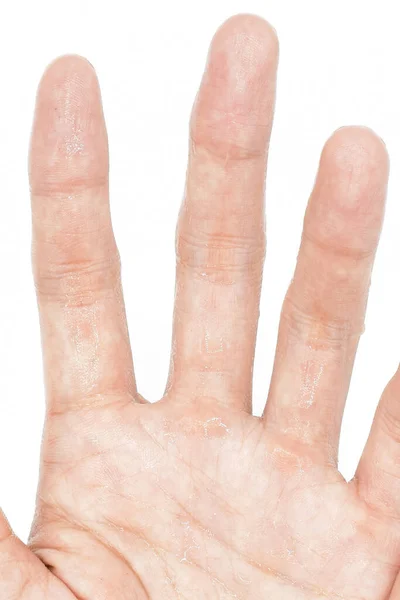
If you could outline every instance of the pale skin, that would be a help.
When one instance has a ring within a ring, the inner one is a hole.
[[[300,600],[320,598],[355,600],[400,600],[400,530],[400,374],[395,375],[382,395],[366,446],[353,479],[348,484],[337,470],[337,451],[342,415],[357,345],[362,330],[373,261],[382,223],[389,167],[384,142],[368,128],[348,127],[336,131],[325,145],[306,214],[297,267],[283,306],[275,364],[263,418],[252,416],[251,381],[265,243],[264,218],[264,184],[275,95],[278,43],[273,27],[258,17],[244,15],[232,18],[216,32],[191,120],[189,164],[186,191],[177,227],[177,278],[170,377],[162,401],[149,405],[136,389],[121,288],[119,260],[109,214],[107,140],[97,79],[91,64],[79,57],[61,57],[48,68],[39,86],[30,157],[33,222],[33,258],[43,340],[47,403],[37,510],[27,546],[15,537],[5,518],[0,516],[0,598],[6,600]]]

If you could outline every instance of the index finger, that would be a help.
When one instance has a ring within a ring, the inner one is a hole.
[[[30,173],[33,225],[33,259],[43,341],[46,384],[50,411],[59,412],[97,403],[125,401],[136,393],[120,278],[120,261],[111,225],[108,188],[108,145],[98,82],[94,69],[84,58],[67,55],[55,61],[47,70],[39,86],[30,157]]]

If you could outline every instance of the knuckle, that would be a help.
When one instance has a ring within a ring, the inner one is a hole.
[[[303,307],[293,296],[289,291],[284,302],[282,312],[282,319],[286,324],[291,334],[300,339],[306,339],[308,344],[315,348],[326,346],[341,345],[348,342],[353,338],[357,338],[364,332],[364,325],[363,321],[327,313],[323,306]]]
[[[63,197],[84,192],[94,192],[103,188],[108,185],[108,175],[95,175],[91,178],[86,174],[81,176],[77,175],[75,176],[71,175],[55,179],[43,177],[36,180],[31,178],[31,184],[30,189],[32,196],[36,196],[44,198],[50,197],[53,198],[59,196]]]
[[[303,242],[314,248],[317,252],[331,257],[335,259],[341,259],[348,262],[354,263],[371,262],[375,253],[375,246],[371,247],[370,245],[366,246],[361,244],[355,246],[353,238],[350,243],[343,243],[343,241],[337,238],[337,232],[325,227],[323,232],[312,232],[306,228],[303,232]]]
[[[112,293],[120,284],[120,260],[119,255],[116,251],[111,255],[97,259],[88,259],[67,260],[56,262],[48,262],[44,265],[40,263],[34,270],[36,291],[39,299],[56,302],[63,302],[69,305],[83,305],[92,303],[94,299]]]
[[[191,270],[195,277],[217,283],[226,284],[234,284],[238,278],[255,279],[260,278],[265,254],[265,241],[263,235],[258,239],[246,239],[242,237],[220,233],[214,234],[180,232],[177,236],[176,245],[176,252],[178,265]]]
[[[267,144],[252,139],[251,131],[252,127],[248,125],[242,125],[237,121],[229,124],[225,123],[222,116],[221,119],[214,121],[199,121],[192,125],[190,139],[192,155],[199,155],[203,154],[215,161],[225,164],[229,162],[243,162],[256,161],[265,158],[267,149]],[[261,126],[255,126],[260,133]],[[266,137],[266,132],[262,137]]]

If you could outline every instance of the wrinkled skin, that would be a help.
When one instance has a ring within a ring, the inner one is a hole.
[[[48,68],[40,84],[32,139],[30,168],[33,214],[33,257],[43,339],[47,394],[47,410],[37,508],[28,547],[13,535],[5,518],[0,517],[0,598],[6,600],[138,600],[307,599],[386,600],[400,598],[396,579],[400,563],[400,378],[396,374],[383,393],[367,444],[354,479],[348,484],[337,470],[337,449],[342,414],[358,340],[362,331],[372,264],[382,222],[388,174],[388,159],[384,143],[367,128],[349,127],[336,131],[325,145],[306,215],[297,268],[283,307],[275,364],[266,408],[262,419],[251,415],[251,379],[264,251],[264,182],[274,103],[278,46],[275,31],[261,19],[245,15],[232,18],[217,31],[193,112],[186,192],[177,228],[177,279],[171,371],[164,399],[151,406],[136,391],[119,274],[119,260],[111,227],[108,199],[108,152],[98,84],[92,67],[82,57],[61,57]]]

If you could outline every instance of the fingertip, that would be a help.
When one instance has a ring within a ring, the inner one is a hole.
[[[191,122],[191,138],[197,147],[205,148],[225,163],[228,155],[233,162],[237,159],[265,157],[274,113],[278,48],[277,35],[272,26],[262,18],[253,15],[241,14],[230,18],[219,27],[212,40],[205,71],[200,89],[196,99]]]
[[[108,167],[107,139],[99,84],[95,70],[88,60],[78,55],[63,55],[52,61],[45,70],[38,86],[29,157],[31,184],[35,189],[39,180],[41,187],[45,182],[75,178],[77,172],[86,173],[88,178],[97,178],[99,172],[105,172]]]
[[[386,147],[381,138],[370,128],[359,126],[346,126],[338,129],[331,135],[325,144],[322,152],[317,176],[306,214],[305,227],[313,229],[313,238],[317,238],[323,244],[354,256],[367,256],[375,252],[383,221],[389,171],[389,159]]]
[[[62,105],[66,108],[69,104],[72,107],[78,103],[92,103],[100,93],[99,85],[96,73],[92,64],[84,57],[77,55],[70,54],[60,56],[53,60],[45,69],[39,83],[36,98],[36,117],[43,105],[48,112],[51,105],[56,109]]]
[[[389,169],[389,156],[385,142],[375,131],[368,127],[364,126],[345,126],[336,129],[327,141],[323,149],[322,158],[329,162],[333,168],[334,167],[340,171],[350,171],[360,174],[367,171],[370,174],[374,172],[380,176],[386,177]]]
[[[213,38],[213,42],[221,42],[230,40],[239,34],[244,34],[256,40],[262,45],[264,49],[270,50],[278,52],[279,48],[279,41],[277,32],[273,25],[261,16],[249,13],[241,13],[232,16],[225,20],[218,28]]]
[[[210,56],[215,53],[221,53],[229,54],[234,57],[247,68],[249,77],[253,71],[257,71],[261,65],[269,65],[272,63],[277,63],[279,52],[279,42],[277,33],[274,27],[267,21],[261,17],[253,14],[238,14],[229,18],[220,25],[213,37],[210,49]]]
[[[90,78],[96,77],[97,79],[94,67],[89,61],[89,60],[82,56],[77,54],[64,54],[66,55],[61,55],[52,60],[47,66],[44,71],[39,84],[39,89],[43,85],[54,79],[58,80],[68,78],[73,72],[77,75],[86,76]]]

